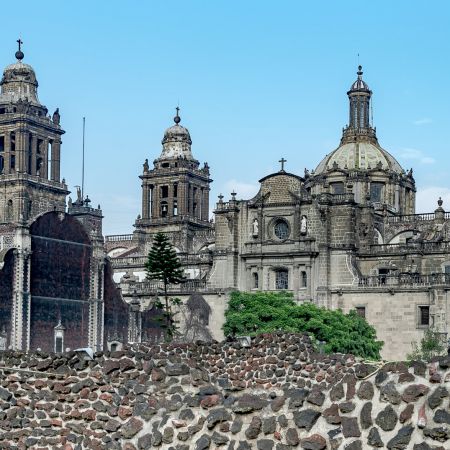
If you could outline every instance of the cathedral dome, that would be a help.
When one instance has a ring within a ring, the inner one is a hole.
[[[172,126],[165,131],[164,136],[162,142],[163,145],[169,142],[184,142],[190,145],[192,144],[191,138],[188,129],[178,124],[174,124],[176,125]]]
[[[179,108],[177,108],[177,113],[174,119],[175,124],[166,130],[162,142],[163,148],[160,159],[174,159],[178,158],[189,159],[194,159],[191,150],[192,141],[188,129],[180,125],[181,119],[179,115]]]
[[[371,142],[356,142],[344,143],[321,161],[315,171],[316,176],[330,169],[337,168],[349,170],[366,170],[376,168],[381,162],[381,169],[388,170],[398,173],[403,173],[403,169],[394,157],[389,153],[378,145]]]
[[[23,52],[20,49],[16,54],[17,62],[9,65],[4,69],[3,76],[0,83],[1,87],[0,102],[3,103],[15,102],[21,100],[27,100],[32,103],[39,104],[37,93],[38,84],[34,69],[28,64],[23,63],[22,60],[24,56]]]

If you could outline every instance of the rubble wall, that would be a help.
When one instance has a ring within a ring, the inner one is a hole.
[[[250,347],[243,347],[237,342],[153,345],[137,344],[115,352],[96,353],[93,360],[86,361],[75,353],[60,355],[4,351],[0,353],[0,449],[7,449],[162,449],[185,450],[222,449],[226,450],[355,449],[383,448],[424,450],[450,448],[450,356],[427,365],[417,361],[408,366],[404,363],[368,364],[358,361],[351,355],[319,355],[314,353],[308,336],[278,333],[255,337]]]

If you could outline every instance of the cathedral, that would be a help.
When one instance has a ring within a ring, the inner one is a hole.
[[[372,92],[364,79],[361,65],[347,93],[349,114],[339,145],[310,170],[301,174],[289,173],[282,157],[279,171],[262,176],[258,193],[251,199],[242,199],[233,191],[228,199],[220,195],[210,214],[210,186],[213,169],[195,158],[191,137],[177,109],[173,124],[163,134],[161,151],[141,155],[144,162],[138,178],[142,189],[140,210],[131,233],[102,237],[102,209],[93,207],[81,191],[72,202],[60,169],[63,130],[59,109],[50,116],[38,98],[38,85],[34,69],[25,63],[20,40],[15,62],[5,68],[0,87],[0,347],[61,352],[77,348],[116,349],[127,342],[151,341],[161,338],[154,318],[155,300],[163,291],[162,283],[146,279],[145,264],[155,233],[164,231],[175,247],[186,276],[186,282],[168,287],[171,296],[183,299],[182,323],[196,310],[201,324],[214,339],[223,339],[222,327],[230,291],[290,291],[297,302],[311,302],[330,309],[355,310],[376,328],[378,338],[384,341],[383,358],[402,359],[430,326],[446,340],[448,336],[450,307],[450,217],[439,198],[434,212],[415,214],[415,182],[411,170],[405,171],[391,153],[381,147],[370,118]]]
[[[183,299],[194,293],[200,293],[210,307],[209,317],[203,319],[215,338],[221,339],[228,294],[232,290],[290,291],[298,302],[313,302],[320,306],[345,311],[355,310],[376,328],[378,338],[386,343],[383,358],[402,359],[411,349],[411,343],[420,340],[426,328],[433,327],[446,341],[449,331],[450,302],[448,295],[450,284],[450,214],[445,212],[439,198],[435,211],[427,214],[415,214],[415,182],[411,170],[405,171],[394,157],[380,145],[370,118],[372,92],[363,78],[362,66],[347,93],[349,114],[339,145],[319,162],[315,169],[298,174],[288,172],[282,157],[279,171],[261,177],[259,191],[252,199],[240,199],[234,191],[227,200],[220,194],[214,210],[214,220],[209,222],[208,200],[210,173],[207,162],[201,169],[192,152],[190,132],[181,125],[178,110],[173,125],[164,132],[161,155],[154,160],[151,170],[146,159],[142,174],[142,212],[136,221],[134,234],[106,237],[105,245],[124,298],[130,301],[133,295],[138,296],[143,304],[150,305],[162,286],[145,279],[144,263],[155,232],[163,231],[169,235],[183,264],[188,280],[182,285],[171,286],[172,294]]]

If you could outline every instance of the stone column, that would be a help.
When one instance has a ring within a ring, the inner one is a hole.
[[[51,144],[51,180],[59,182],[60,180],[60,156],[61,144],[61,140],[57,138],[57,139],[53,140]]]
[[[29,348],[30,318],[30,304],[29,279],[29,254],[28,250],[15,250],[13,282],[13,304],[12,313],[11,336],[11,347],[15,350],[26,350]]]
[[[28,145],[28,141],[25,137],[27,136],[23,130],[19,129],[16,133],[16,156],[17,154],[16,163],[16,167],[18,171],[22,173],[26,172],[26,161],[25,157],[26,153],[26,148]]]
[[[168,218],[172,218],[173,216],[173,185],[172,183],[168,183],[168,199],[167,197],[168,211],[167,216]]]
[[[41,144],[41,153],[43,160],[42,171],[42,175],[41,173],[42,178],[48,179],[48,146],[49,144],[48,139],[44,139]]]
[[[37,147],[37,138],[35,134],[32,134],[31,145],[31,150],[30,148],[31,154],[31,167],[29,173],[32,175],[37,175]]]
[[[104,262],[96,258],[92,261],[91,268],[91,278],[89,312],[89,321],[88,346],[97,351],[101,351],[103,348],[103,343],[104,301],[103,303],[104,295]]]
[[[178,215],[181,216],[185,216],[187,212],[186,201],[186,184],[185,182],[180,180],[178,183]]]
[[[146,181],[144,178],[142,185],[142,218],[144,219],[148,219],[149,217],[149,185],[147,185]]]
[[[209,187],[205,187],[203,190],[203,199],[202,216],[202,220],[208,221],[209,219],[209,191],[210,191]]]
[[[160,185],[156,184],[153,189],[153,212],[152,217],[156,218],[157,220],[160,216]]]
[[[11,173],[10,164],[11,166],[10,160],[11,162],[11,145],[10,132],[6,132],[5,134],[4,143],[4,174],[8,174]]]

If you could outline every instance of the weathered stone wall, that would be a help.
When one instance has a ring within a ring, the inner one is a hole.
[[[428,365],[416,361],[409,369],[403,362],[377,366],[359,362],[351,355],[317,355],[313,353],[309,339],[301,335],[278,334],[255,337],[250,348],[243,348],[236,341],[205,345],[165,345],[149,346],[141,344],[111,353],[96,353],[92,361],[83,361],[73,353],[62,356],[13,352],[0,352],[0,449],[152,449],[197,450],[222,448],[227,450],[343,449],[381,448],[422,450],[447,448],[450,441],[450,357]]]

